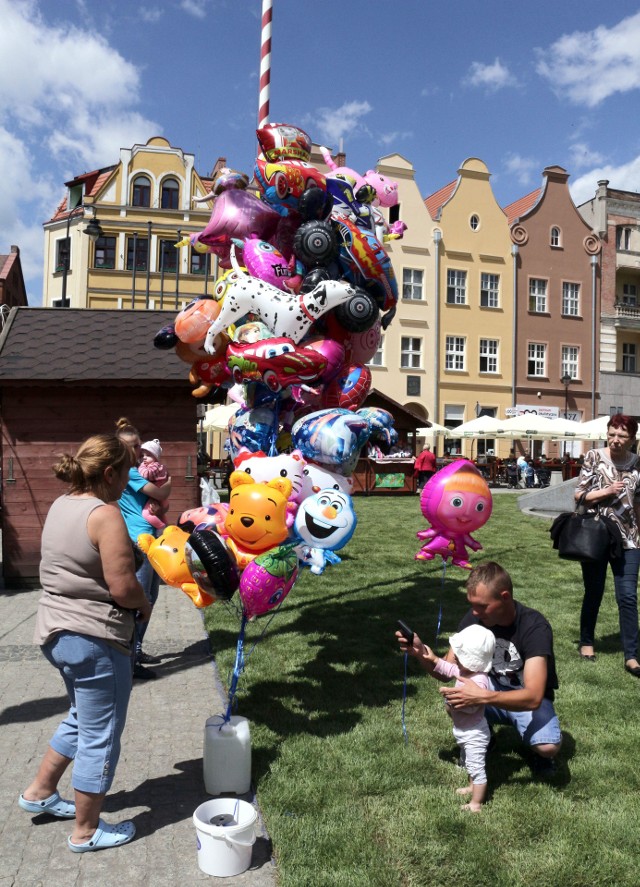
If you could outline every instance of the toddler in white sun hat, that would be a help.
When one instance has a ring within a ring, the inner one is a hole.
[[[470,796],[469,803],[463,805],[462,810],[478,812],[486,797],[487,783],[485,760],[491,734],[485,715],[485,704],[454,708],[447,704],[447,709],[453,721],[453,734],[460,749],[460,763],[466,770],[469,776],[469,785],[456,791],[459,795]],[[490,689],[488,674],[492,666],[492,661],[495,650],[495,637],[491,631],[481,625],[471,625],[450,637],[449,641],[455,662],[450,662],[437,656],[430,648],[425,646],[424,658],[428,672],[440,678],[452,678],[466,678],[471,680],[483,689]]]
[[[141,461],[138,467],[138,471],[142,477],[159,487],[165,484],[169,476],[167,468],[160,460],[162,456],[162,448],[158,439],[153,439],[141,444]],[[142,515],[147,522],[157,529],[162,530],[167,525],[163,518],[167,512],[169,503],[168,499],[160,500],[149,498],[142,509]]]

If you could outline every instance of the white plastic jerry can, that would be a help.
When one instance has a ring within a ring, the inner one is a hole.
[[[216,795],[226,792],[245,795],[250,789],[251,781],[251,746],[249,722],[245,717],[233,716],[225,723],[223,715],[217,715],[208,719],[205,724],[203,763],[205,789],[209,794]]]

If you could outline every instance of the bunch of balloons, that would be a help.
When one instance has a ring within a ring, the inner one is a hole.
[[[394,316],[399,291],[384,241],[403,236],[404,223],[386,224],[379,207],[397,204],[397,184],[370,170],[362,176],[347,167],[337,167],[326,148],[320,150],[331,172],[325,174],[310,163],[312,139],[296,125],[268,124],[257,131],[260,148],[250,185],[248,176],[228,168],[221,171],[205,199],[213,199],[212,215],[206,228],[176,244],[215,254],[220,274],[214,285],[214,296],[195,299],[153,341],[158,348],[172,349],[189,364],[193,395],[200,398],[221,387],[241,407],[229,423],[229,449],[236,470],[230,475],[230,502],[185,513],[169,534],[176,559],[186,567],[165,580],[182,588],[199,607],[217,599],[228,600],[238,589],[245,620],[272,610],[291,590],[302,565],[318,575],[341,559],[336,553],[350,540],[356,525],[350,478],[362,448],[373,440],[389,447],[398,439],[390,412],[363,406],[372,382],[367,364],[379,347],[381,332]],[[149,557],[167,571],[160,539],[146,543]]]

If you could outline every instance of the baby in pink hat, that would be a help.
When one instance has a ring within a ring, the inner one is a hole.
[[[160,461],[162,454],[162,448],[158,439],[153,439],[142,444],[141,449],[142,460],[137,471],[147,480],[159,487],[167,482],[169,475],[166,466]],[[147,522],[157,529],[162,530],[167,525],[163,519],[167,512],[169,503],[168,498],[160,501],[149,498],[142,510],[142,515]]]

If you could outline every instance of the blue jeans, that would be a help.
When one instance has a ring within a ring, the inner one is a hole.
[[[80,791],[100,794],[110,789],[120,754],[122,734],[125,724],[132,683],[130,658],[101,639],[65,631],[58,634],[41,648],[48,661],[61,672],[71,703],[69,713],[58,727],[50,742],[53,750],[73,761],[72,787]]]
[[[531,711],[510,711],[486,705],[485,715],[489,724],[507,724],[516,728],[523,742],[530,746],[553,744],[558,745],[563,740],[558,719],[551,701],[545,698],[538,709]],[[506,688],[491,680],[492,689],[503,692]]]
[[[144,562],[141,568],[137,571],[136,576],[138,580],[141,584],[145,595],[147,599],[153,607],[158,597],[160,579],[158,575],[154,570],[146,554],[143,554]],[[138,654],[141,652],[143,639],[147,629],[148,622],[141,622],[136,619],[135,630],[135,643],[134,654]]]
[[[614,581],[615,593],[619,614],[620,631],[625,661],[638,658],[638,622],[637,587],[640,564],[640,549],[623,549],[621,557],[607,559],[595,564],[582,564],[584,591],[580,620],[580,646],[593,646],[597,619],[605,588],[607,565],[611,565]]]

